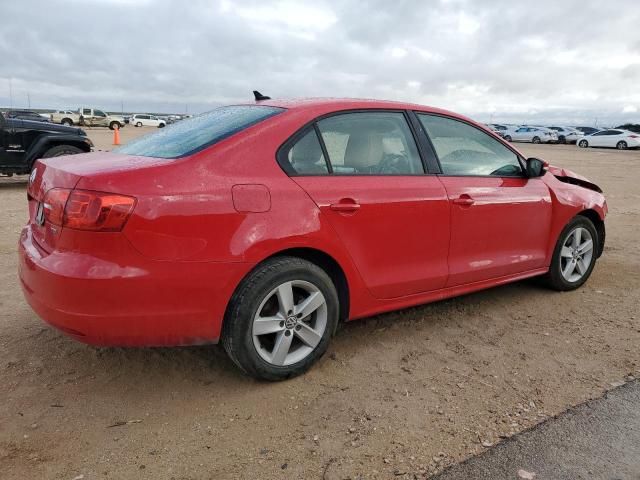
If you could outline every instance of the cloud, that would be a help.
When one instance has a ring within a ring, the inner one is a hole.
[[[336,1],[183,1],[96,0],[92,1],[25,0],[0,3],[0,59],[0,106],[9,104],[8,85],[10,77],[15,105],[26,106],[27,92],[34,107],[73,107],[86,104],[113,110],[144,111],[202,111],[218,104],[250,99],[253,88],[273,97],[328,96],[371,97],[410,101],[452,109],[486,121],[491,114],[494,121],[556,121],[577,122],[634,120],[638,113],[624,108],[640,104],[640,28],[640,13],[634,0],[621,1],[613,8],[600,2],[538,0],[535,8],[513,1],[476,2],[471,0],[411,1],[404,0]]]

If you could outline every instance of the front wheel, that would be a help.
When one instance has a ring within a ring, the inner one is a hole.
[[[561,291],[575,290],[585,283],[591,274],[595,265],[599,248],[599,239],[594,225],[588,218],[580,215],[573,218],[563,230],[556,245],[552,259],[550,269],[546,276],[546,282],[551,288]]]
[[[113,121],[115,122],[111,122],[109,126],[109,129],[113,130],[122,128],[120,124],[121,123]]]
[[[140,122],[138,122],[134,125],[137,127],[142,127],[142,123]]]
[[[628,144],[624,141],[621,141],[617,143],[616,148],[620,150],[625,150],[628,148]]]
[[[505,135],[504,138],[506,141],[511,142],[512,142],[512,137],[509,135]]]
[[[533,136],[532,143],[536,144],[540,144],[541,143],[541,139],[539,137],[535,136],[534,138]]]
[[[255,269],[240,285],[231,300],[223,325],[222,340],[225,349],[232,361],[244,372],[258,379],[274,381],[287,379],[304,373],[325,353],[338,321],[339,303],[335,287],[331,279],[324,270],[312,263],[296,257],[278,257],[267,261]]]
[[[49,158],[61,156],[65,155],[69,155],[78,154],[84,152],[80,148],[70,145],[59,145],[53,147],[49,149],[43,154],[42,158]]]
[[[581,140],[578,142],[578,146],[581,148],[587,148],[588,146],[588,142],[585,140]]]

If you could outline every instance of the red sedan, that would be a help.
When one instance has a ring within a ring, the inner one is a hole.
[[[96,345],[143,346],[208,344],[221,341],[233,361],[246,373],[262,379],[284,379],[304,372],[325,352],[339,322],[451,297],[530,277],[543,276],[554,290],[572,290],[584,284],[604,247],[606,200],[597,186],[582,177],[520,154],[514,147],[475,122],[451,112],[412,104],[378,101],[328,99],[291,101],[261,100],[251,104],[222,107],[138,139],[116,150],[40,160],[35,166],[28,186],[29,220],[20,237],[20,278],[26,300],[43,319],[77,340]]]

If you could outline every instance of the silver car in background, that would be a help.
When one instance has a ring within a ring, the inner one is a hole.
[[[557,132],[558,139],[558,143],[565,144],[576,144],[579,139],[585,135],[584,133],[572,127],[554,126],[547,127],[552,130]]]
[[[505,134],[504,139],[511,142],[528,142],[536,144],[545,143],[558,143],[558,136],[555,131],[544,127],[526,126],[522,126]]]

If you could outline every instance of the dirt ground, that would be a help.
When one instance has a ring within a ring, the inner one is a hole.
[[[99,349],[80,344],[42,323],[24,302],[18,283],[16,249],[19,232],[26,219],[25,179],[0,179],[0,473],[2,479],[118,479],[131,478],[152,479],[303,478],[308,479],[423,478],[489,447],[514,434],[587,399],[598,397],[630,376],[640,376],[640,243],[637,236],[640,225],[640,152],[582,149],[571,146],[521,146],[525,153],[577,171],[599,184],[606,192],[610,210],[606,250],[587,285],[575,292],[557,293],[542,288],[530,280],[450,300],[357,321],[342,327],[326,355],[307,375],[277,384],[260,383],[241,375],[218,347],[159,349]],[[90,130],[98,148],[110,149],[112,131]],[[121,134],[125,141],[145,130],[126,127]]]

